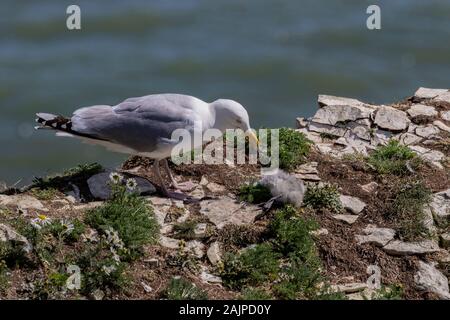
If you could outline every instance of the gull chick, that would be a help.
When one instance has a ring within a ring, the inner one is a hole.
[[[80,138],[88,142],[103,146],[112,151],[133,155],[137,155],[154,159],[154,171],[161,185],[162,190],[165,196],[182,199],[188,197],[180,193],[170,192],[165,185],[160,172],[160,163],[162,163],[174,188],[182,190],[184,186],[176,182],[169,168],[167,160],[171,155],[172,150],[180,141],[172,139],[172,133],[178,129],[187,129],[194,137],[194,127],[200,123],[203,131],[210,129],[217,129],[224,133],[226,129],[240,129],[247,133],[249,137],[257,142],[257,138],[251,129],[248,114],[245,108],[235,100],[221,99],[208,103],[192,96],[177,94],[156,94],[140,97],[130,98],[114,106],[104,105],[98,105],[77,109],[70,118],[47,113],[37,113],[36,121],[41,124],[38,128],[49,128],[57,131],[57,136],[66,136]],[[199,147],[193,144],[193,148]]]

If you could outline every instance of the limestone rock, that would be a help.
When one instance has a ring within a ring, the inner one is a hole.
[[[306,119],[302,117],[298,117],[297,119],[296,117],[296,124],[298,129],[305,128],[306,128],[308,124],[308,120],[306,120]]]
[[[206,186],[206,188],[210,191],[214,193],[221,193],[226,191],[226,188],[222,185],[213,182],[209,182]]]
[[[194,234],[196,238],[202,238],[206,236],[207,230],[207,224],[205,223],[198,223],[194,229]]]
[[[319,181],[321,180],[319,176],[318,175],[318,171],[317,166],[318,168],[318,163],[316,162],[311,162],[309,163],[303,164],[299,166],[299,167],[295,169],[294,174],[297,178],[308,181]]]
[[[424,139],[412,133],[406,132],[401,134],[400,133],[399,139],[398,137],[400,143],[406,145],[411,145],[416,144],[423,140]]]
[[[447,225],[450,219],[450,189],[434,194],[430,206],[434,218],[438,225],[445,226]]]
[[[44,206],[41,201],[31,196],[23,194],[18,194],[20,195],[14,195],[10,196],[4,195],[0,195],[0,205],[7,206],[12,205],[16,206],[20,209],[26,210],[29,209],[34,209],[44,211],[49,211]]]
[[[204,244],[196,240],[192,240],[185,243],[183,249],[184,252],[188,252],[192,253],[195,257],[200,258],[204,257],[204,251],[205,247]],[[162,246],[169,249],[179,249],[182,242],[181,240],[175,239],[168,237],[164,236],[160,236],[159,243]]]
[[[431,99],[436,97],[440,95],[441,94],[445,93],[449,90],[445,89],[439,89],[425,88],[421,87],[415,92],[414,96],[417,98],[422,99]]]
[[[374,121],[380,128],[389,130],[394,131],[401,131],[407,129],[410,122],[409,118],[408,118],[406,113],[400,110],[387,106],[380,106],[376,112]]]
[[[389,243],[394,237],[396,232],[392,229],[388,228],[379,228],[373,225],[369,225],[364,229],[362,230],[364,234],[362,235],[356,235],[356,239],[358,244],[362,244],[367,243],[374,244],[381,247]]]
[[[344,208],[348,210],[354,214],[358,214],[367,206],[364,202],[359,199],[355,197],[343,195],[340,195],[340,200]]]
[[[425,254],[432,253],[439,251],[439,246],[435,241],[429,240],[425,240],[418,242],[404,242],[399,240],[395,240],[390,242],[382,248],[387,252],[392,255],[421,255]]]
[[[450,127],[444,124],[443,122],[437,120],[433,122],[433,125],[443,131],[450,133]]]
[[[416,105],[412,105],[410,109],[407,110],[407,112],[410,117],[423,116],[427,116],[432,117],[437,115],[438,113],[435,109],[434,107],[428,106],[421,104],[414,104]]]
[[[238,202],[228,196],[223,196],[216,199],[205,200],[200,203],[200,213],[206,216],[219,230],[228,224],[243,225],[250,224],[254,221],[255,217],[261,213],[261,209],[259,207],[252,205],[245,205]]]
[[[8,242],[12,243],[19,244],[26,253],[30,253],[32,249],[32,246],[28,240],[23,236],[18,233],[11,227],[5,224],[0,224],[0,242]]]
[[[364,185],[361,185],[361,189],[366,192],[369,193],[375,193],[378,187],[378,183],[377,183],[374,181],[373,181],[369,183]]]
[[[308,128],[311,131],[328,134],[333,136],[342,137],[345,135],[348,129],[343,127],[339,127],[327,124],[323,124],[314,122],[310,122]]]
[[[325,228],[320,228],[322,229],[315,230],[310,232],[311,235],[315,237],[325,236],[329,234],[329,231]]]
[[[450,232],[447,232],[440,235],[440,242],[442,247],[445,248],[450,248]]]
[[[351,121],[355,121],[359,119],[369,118],[373,110],[363,106],[339,105],[335,105],[331,106],[325,106],[319,109],[316,113],[311,121],[322,124],[335,125],[339,123],[345,123]]]
[[[330,289],[334,292],[339,292],[347,294],[349,294],[363,291],[368,288],[367,284],[365,283],[346,283],[348,284],[344,284],[332,285]]]
[[[439,128],[433,125],[427,125],[425,126],[420,126],[415,129],[415,134],[420,137],[425,138],[426,138],[439,134],[440,132]]]
[[[200,279],[205,283],[209,283],[218,284],[222,283],[222,279],[218,276],[214,275],[203,269],[200,275]]]
[[[450,121],[450,111],[445,111],[441,112],[441,118],[446,121]]]
[[[442,299],[449,300],[450,298],[448,279],[438,270],[431,264],[426,263],[422,261],[419,261],[418,270],[414,277],[415,283],[418,289],[433,293],[437,295]]]
[[[207,256],[212,265],[216,265],[222,261],[221,254],[220,243],[216,241],[211,244],[207,251]]]
[[[344,222],[351,225],[351,224],[355,223],[359,216],[357,215],[353,215],[340,214],[336,215],[333,215],[333,218]]]
[[[450,103],[450,91],[446,91],[448,92],[444,92],[440,94],[432,100],[439,102],[443,102]]]
[[[412,146],[410,146],[410,149],[416,153],[423,159],[430,162],[433,165],[439,169],[443,169],[443,167],[441,163],[440,162],[445,156],[443,153],[437,150],[433,150],[429,149],[416,145]]]
[[[353,106],[362,106],[365,104],[364,103],[358,100],[352,98],[340,97],[328,95],[319,95],[318,98],[318,103],[320,107],[327,106],[340,106],[344,105]]]

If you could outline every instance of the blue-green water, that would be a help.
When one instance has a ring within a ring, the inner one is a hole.
[[[391,102],[410,95],[419,86],[450,88],[450,0],[325,1],[313,0],[186,0],[77,1],[47,0],[40,1],[1,0],[0,9],[0,179],[12,183],[18,180],[29,181],[30,177],[60,170],[84,162],[98,161],[107,165],[118,165],[125,157],[69,139],[57,138],[48,132],[32,132],[34,112],[45,111],[69,115],[74,108],[96,104],[115,104],[127,97],[164,92],[187,93],[209,101],[222,97],[239,100],[249,111],[253,127],[293,126],[295,116],[310,116],[316,108],[316,96],[321,93],[349,96],[376,103]],[[382,10],[382,31],[369,31],[366,27],[366,6],[379,3]],[[82,31],[67,31],[65,22],[67,6],[75,3],[81,7]]]

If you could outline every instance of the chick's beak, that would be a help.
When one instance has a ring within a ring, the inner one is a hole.
[[[248,130],[247,133],[248,136],[250,140],[254,140],[252,141],[256,142],[256,145],[259,145],[259,141],[256,135],[252,130]]]

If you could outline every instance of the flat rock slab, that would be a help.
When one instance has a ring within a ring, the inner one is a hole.
[[[359,199],[355,197],[343,195],[340,195],[340,200],[344,208],[348,210],[352,213],[354,214],[358,214],[362,212],[362,210],[367,206],[364,202]]]
[[[333,96],[329,95],[319,95],[318,98],[318,103],[320,107],[327,106],[340,106],[344,105],[353,106],[360,106],[364,105],[364,103],[356,99],[350,98]]]
[[[342,221],[348,224],[352,224],[355,223],[359,216],[357,215],[353,215],[340,214],[336,215],[333,215],[333,219],[334,218],[337,220]]]
[[[222,255],[220,246],[221,246],[219,242],[216,241],[211,244],[207,251],[207,256],[212,265],[216,265],[222,261]]]
[[[428,264],[422,261],[419,261],[418,270],[414,277],[415,283],[418,289],[433,293],[437,295],[442,299],[449,300],[450,298],[448,279],[438,270],[431,264]]]
[[[395,230],[388,228],[379,228],[373,225],[368,225],[363,231],[363,235],[356,235],[355,237],[358,243],[359,244],[370,243],[382,247],[388,244],[394,237],[396,233]]]
[[[374,121],[380,128],[393,131],[401,131],[407,129],[410,121],[406,113],[400,110],[387,106],[380,106],[376,112]]]
[[[184,252],[188,252],[192,253],[195,257],[200,258],[204,257],[205,245],[201,242],[196,240],[192,240],[185,243],[183,250]],[[169,249],[179,249],[181,240],[176,239],[164,236],[160,236],[159,243],[162,246]]]
[[[393,240],[383,247],[383,250],[392,255],[400,255],[398,256],[407,255],[421,255],[431,253],[438,252],[440,249],[438,245],[435,241],[430,240],[426,240],[418,242],[405,242],[398,240]]]
[[[20,245],[24,251],[28,253],[32,251],[32,246],[26,238],[18,233],[11,227],[7,225],[3,224],[0,224],[0,242],[8,242],[17,244],[21,244]]]
[[[437,120],[433,122],[433,125],[443,131],[450,133],[450,126],[448,126],[442,122],[438,120]]]
[[[438,225],[445,227],[448,223],[450,219],[450,189],[440,192],[434,194],[432,200],[430,204],[430,208],[432,212],[434,218]]]
[[[253,223],[256,216],[260,214],[262,211],[259,207],[252,205],[241,203],[227,196],[223,196],[216,199],[205,200],[200,203],[200,213],[206,216],[217,228],[222,229],[226,224],[243,225],[247,225]]]
[[[410,117],[423,116],[427,116],[432,117],[437,115],[438,113],[434,107],[428,106],[421,104],[414,104],[416,105],[412,105],[410,109],[407,110],[407,112]]]
[[[311,120],[315,122],[323,124],[335,125],[338,123],[344,123],[350,121],[354,121],[365,118],[368,119],[373,111],[372,109],[366,108],[362,106],[340,105],[333,106],[325,106],[319,109]]]
[[[102,200],[107,200],[111,198],[110,173],[112,172],[104,172],[95,175],[91,177],[87,180],[88,187],[90,192],[94,198]],[[128,176],[125,178],[131,178],[135,179],[137,183],[136,192],[141,195],[149,195],[155,193],[156,191],[155,187],[147,180],[143,178],[135,176]]]
[[[447,92],[449,91],[446,89],[441,89],[425,88],[421,87],[415,92],[414,96],[420,99],[432,99],[438,96]]]
[[[450,111],[445,111],[441,112],[441,118],[446,121],[450,121]]]
[[[34,209],[44,211],[49,211],[44,206],[41,201],[31,196],[23,194],[19,194],[21,195],[14,195],[10,196],[4,195],[0,195],[0,205],[8,206],[13,205],[19,208],[20,209]]]
[[[349,294],[363,291],[368,288],[367,284],[365,283],[349,283],[345,284],[332,285],[330,289],[334,292],[339,292],[347,294]]]

